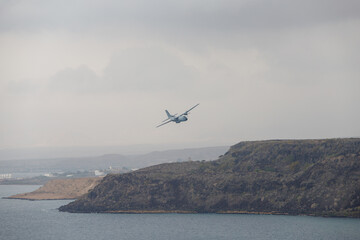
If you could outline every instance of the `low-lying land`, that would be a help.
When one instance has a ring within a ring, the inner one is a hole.
[[[53,180],[68,179],[88,178],[92,178],[96,177],[94,171],[85,171],[81,172],[75,172],[55,173],[51,173],[51,176],[47,176],[43,175],[31,177],[22,178],[18,178],[0,179],[0,185],[44,185],[48,182]],[[106,172],[105,170],[104,175]]]
[[[206,162],[191,162],[163,164],[124,174],[111,174],[105,177],[102,182],[87,194],[72,203],[61,207],[59,211],[78,212],[178,212],[222,213],[260,213],[301,214],[328,216],[337,216],[360,217],[360,139],[328,139],[324,140],[279,140],[242,142],[233,146],[226,154],[216,161]]]
[[[92,189],[101,181],[102,177],[94,177],[90,178],[66,179],[58,179],[49,181],[45,185],[34,191],[29,193],[18,194],[13,196],[7,198],[14,199],[37,200],[48,200],[71,199],[76,199],[87,193]]]

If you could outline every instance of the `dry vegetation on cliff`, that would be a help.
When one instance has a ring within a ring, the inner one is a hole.
[[[58,179],[49,181],[45,185],[34,191],[29,193],[19,194],[9,197],[10,198],[15,199],[38,200],[47,200],[70,199],[76,199],[83,195],[88,193],[92,189],[100,182],[102,178],[95,177],[91,178],[66,179]]]

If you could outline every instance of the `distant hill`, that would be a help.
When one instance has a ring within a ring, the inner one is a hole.
[[[70,158],[57,158],[35,159],[13,160],[8,160],[0,161],[0,173],[22,172],[29,171],[35,172],[68,171],[106,169],[111,166],[117,168],[127,167],[128,168],[141,168],[157,164],[169,162],[179,162],[193,160],[214,160],[227,151],[229,147],[223,146],[218,147],[196,148],[151,152],[146,154],[132,155],[110,154],[92,157]]]
[[[328,216],[343,216],[360,217],[360,139],[294,140],[277,140],[242,142],[231,147],[227,153],[215,161],[207,162],[203,161],[163,164],[142,169],[130,173],[106,176],[101,183],[86,195],[76,201],[61,207],[59,211],[78,212],[191,212],[216,213],[260,213],[283,214],[302,214]]]

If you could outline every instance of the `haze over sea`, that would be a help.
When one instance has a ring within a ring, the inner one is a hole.
[[[302,216],[241,215],[209,214],[79,214],[59,212],[57,208],[69,202],[68,200],[56,201],[31,201],[3,199],[3,198],[14,194],[32,191],[40,186],[0,185],[0,239],[12,240],[29,239],[75,239],[79,240],[104,239],[173,239],[177,240],[184,239],[279,239],[358,239],[360,235],[360,219],[329,218]]]

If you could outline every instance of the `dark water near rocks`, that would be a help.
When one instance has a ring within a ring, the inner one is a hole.
[[[328,218],[300,216],[241,215],[203,214],[74,214],[58,212],[56,208],[69,202],[64,200],[60,201],[35,201],[0,199],[0,239],[12,240],[31,239],[37,240],[66,239],[88,240],[95,239],[122,239],[126,240],[159,239],[172,239],[176,240],[195,239],[255,239],[289,239],[293,240],[302,239],[360,239],[360,219]],[[39,186],[10,186],[0,185],[0,197],[4,197],[19,193],[34,191]]]

